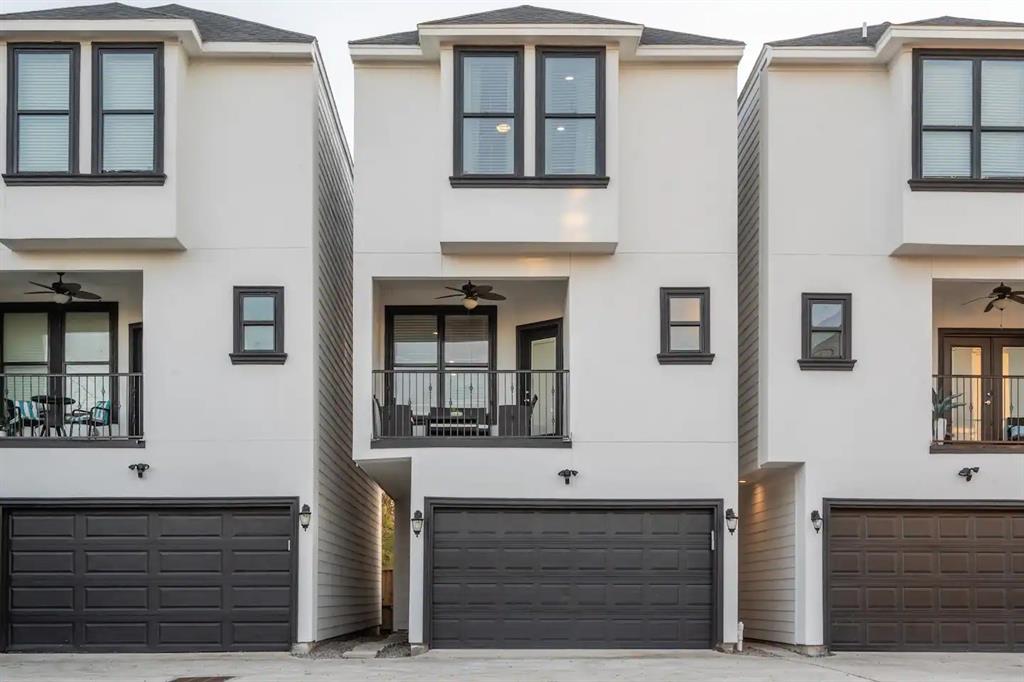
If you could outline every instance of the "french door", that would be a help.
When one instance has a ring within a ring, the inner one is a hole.
[[[530,414],[530,434],[536,436],[560,434],[563,417],[562,408],[562,380],[559,372],[562,368],[562,319],[557,319],[517,326],[517,369],[521,371],[518,380],[521,405],[533,405]]]
[[[953,440],[998,442],[1010,440],[1024,440],[1024,330],[952,330],[940,330],[941,355],[942,363],[940,384],[946,396],[955,396],[949,427]]]

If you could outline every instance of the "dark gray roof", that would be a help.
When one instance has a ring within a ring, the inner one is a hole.
[[[803,46],[824,47],[875,46],[886,29],[893,25],[902,26],[951,26],[974,27],[1024,27],[1022,23],[998,21],[943,16],[934,18],[896,24],[886,22],[867,26],[867,38],[862,37],[862,27],[853,28],[783,40],[769,42],[768,45],[780,47],[796,47]]]
[[[68,7],[4,14],[0,14],[0,19],[7,20],[51,19],[56,20],[94,20],[183,18],[193,20],[203,40],[219,42],[282,42],[309,43],[315,40],[313,36],[276,28],[255,22],[175,4],[170,4],[146,9],[116,2],[104,4]]]
[[[569,24],[592,25],[623,25],[642,26],[634,22],[620,21],[586,14],[526,5],[513,7],[424,22],[420,26],[460,24],[464,25],[485,24]],[[742,42],[659,29],[648,28],[644,27],[640,42],[644,45],[725,45],[742,46]],[[417,30],[350,41],[352,45],[370,44],[377,45],[419,45]]]

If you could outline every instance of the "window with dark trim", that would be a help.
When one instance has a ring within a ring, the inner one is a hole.
[[[28,175],[77,173],[78,153],[78,94],[79,48],[77,44],[45,43],[41,44],[10,44],[8,51],[8,72],[7,173]]]
[[[604,48],[587,49],[542,47],[537,49],[536,148],[537,176],[580,177],[591,178],[604,176]]]
[[[661,351],[657,356],[660,364],[711,364],[715,356],[710,351],[710,289],[706,287],[666,287],[660,289]]]
[[[913,177],[909,183],[913,189],[966,189],[1024,191],[1024,51],[915,50],[913,78]]]
[[[852,370],[856,362],[852,357],[852,294],[820,294],[804,293],[802,297],[802,351],[799,366],[804,370],[832,370],[847,371]]]
[[[522,121],[523,99],[523,50],[519,48],[456,48],[454,74],[454,177],[510,178],[523,176],[523,130]]]
[[[163,162],[163,45],[157,44],[93,43],[93,174],[150,175],[162,173]]]
[[[233,364],[283,364],[288,356],[284,351],[284,287],[235,286],[234,291],[234,349],[230,356]]]

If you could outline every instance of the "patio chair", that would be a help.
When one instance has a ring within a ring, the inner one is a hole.
[[[90,410],[73,410],[66,421],[72,428],[76,426],[87,426],[89,438],[98,436],[100,428],[107,427],[108,437],[112,436],[112,404],[110,400],[98,401]]]
[[[36,403],[30,400],[15,400],[6,399],[6,405],[7,411],[5,429],[9,436],[17,434],[23,436],[26,425],[30,430],[29,436],[35,436],[35,427],[45,427],[45,416]]]
[[[1009,441],[1024,441],[1024,417],[1008,417],[1006,420],[1006,439]]]

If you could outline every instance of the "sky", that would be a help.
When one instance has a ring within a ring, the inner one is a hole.
[[[529,4],[586,13],[653,27],[744,41],[747,47],[739,69],[737,89],[742,85],[764,42],[888,21],[897,23],[945,15],[1024,22],[1024,0],[583,0],[504,0],[441,1],[426,0],[129,0],[125,3],[145,7],[175,2],[317,36],[349,142],[353,142],[358,133],[353,126],[353,76],[346,43],[350,40],[415,29],[418,22],[524,4]],[[13,12],[76,5],[96,4],[102,0],[0,0],[0,12]]]

